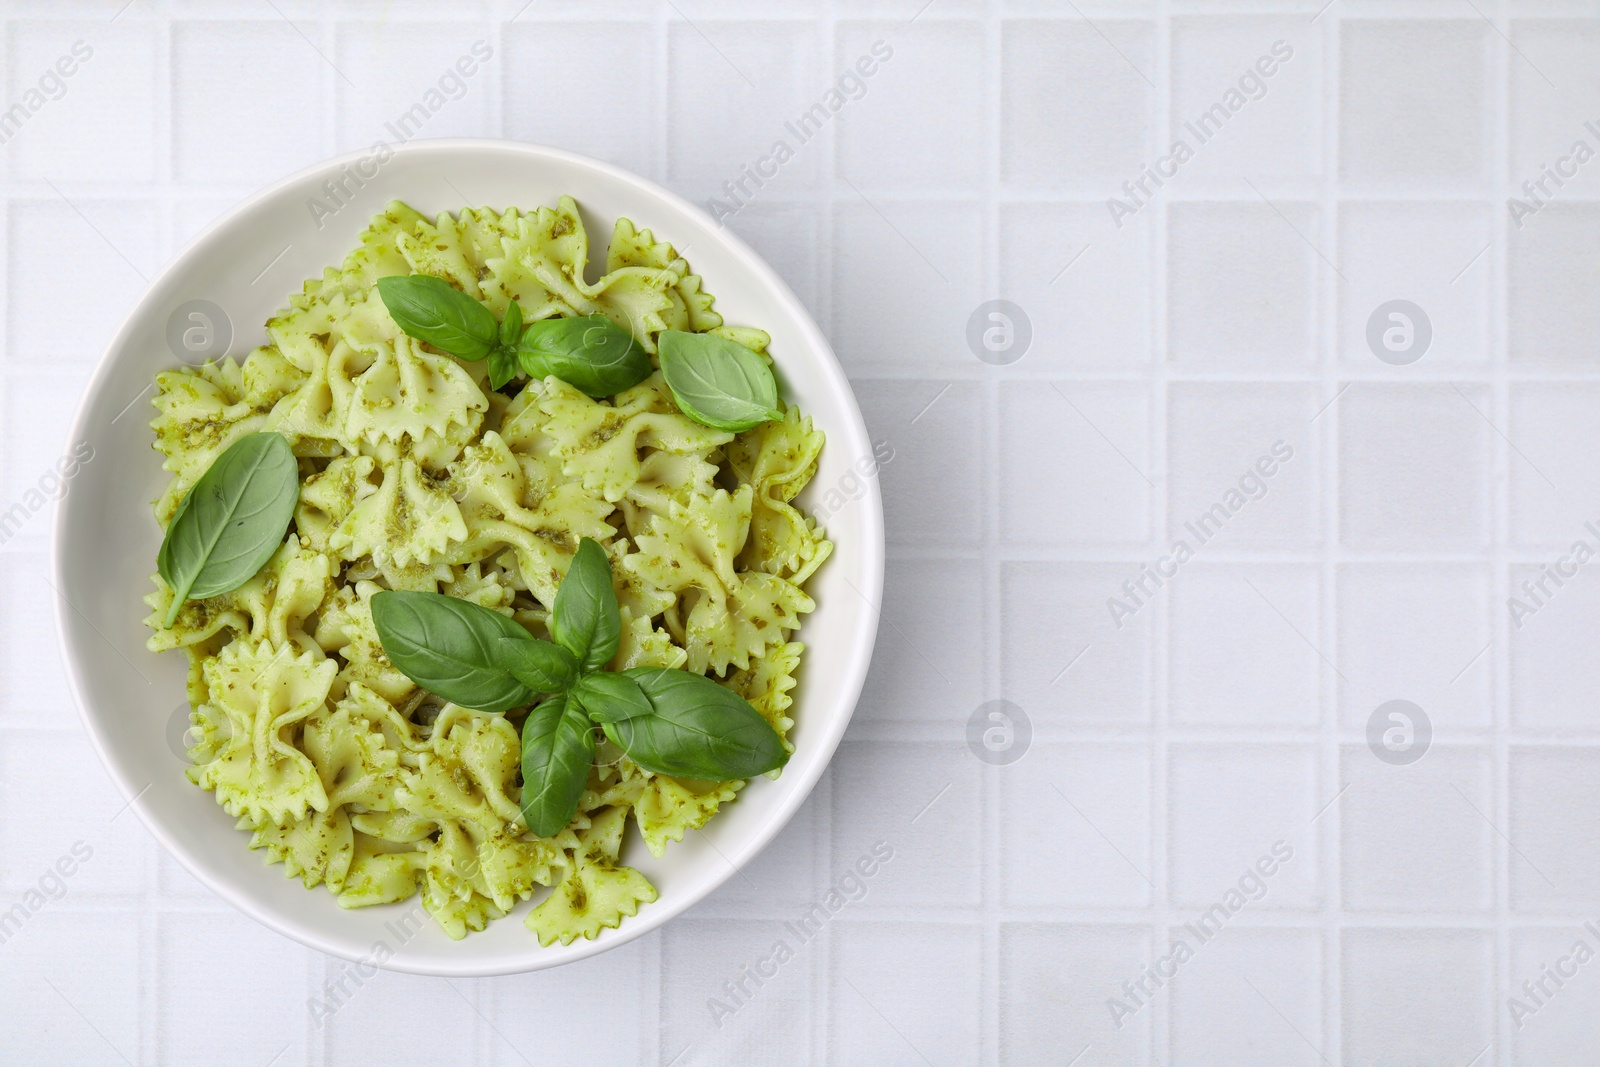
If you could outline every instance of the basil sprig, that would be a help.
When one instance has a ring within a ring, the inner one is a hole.
[[[535,379],[554,375],[592,397],[607,397],[631,388],[647,378],[655,371],[648,355],[636,342],[630,333],[601,313],[588,316],[544,319],[531,325],[524,334],[517,352],[522,369]]]
[[[620,615],[608,558],[598,542],[584,538],[557,592],[548,624],[554,641],[536,639],[516,621],[495,611],[437,593],[383,591],[372,598],[372,616],[382,646],[391,663],[420,686],[456,704],[497,713],[546,697],[529,711],[522,728],[523,816],[531,833],[549,837],[570,823],[581,799],[595,752],[595,724],[639,766],[655,773],[717,781],[751,777],[782,767],[789,757],[775,729],[749,703],[713,679],[696,673],[653,666],[612,673],[604,668],[615,657],[620,641]]]
[[[659,334],[658,349],[662,373],[680,409],[690,418],[712,428],[740,433],[764,422],[781,418],[775,379],[769,366],[760,356],[745,347],[718,335],[668,330]]]
[[[207,598],[237,589],[252,578],[281,546],[296,506],[299,492],[298,463],[287,440],[276,432],[261,432],[242,437],[222,453],[181,500],[168,526],[157,556],[158,572],[174,594],[163,624],[170,628],[187,600]]]
[[[517,350],[520,339],[523,317],[520,306],[512,300],[503,321],[497,323],[494,314],[479,301],[453,287],[447,281],[430,275],[388,276],[376,281],[379,294],[395,323],[408,335],[429,344],[464,362],[487,360],[491,388],[499,389],[514,377],[518,369]]]

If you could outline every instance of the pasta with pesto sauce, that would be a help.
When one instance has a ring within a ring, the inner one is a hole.
[[[530,835],[520,810],[520,711],[491,715],[447,703],[421,689],[387,660],[373,624],[370,599],[383,589],[445,593],[502,613],[543,638],[556,590],[582,538],[599,540],[610,560],[624,626],[613,669],[658,665],[708,674],[749,701],[791,747],[789,711],[803,649],[794,634],[813,604],[804,587],[833,546],[793,500],[814,474],[824,437],[798,409],[737,435],[696,423],[679,411],[659,372],[614,397],[595,400],[554,376],[491,389],[483,362],[462,363],[399,330],[375,291],[378,278],[421,273],[440,278],[502,316],[514,299],[529,320],[604,313],[653,356],[661,330],[719,334],[767,358],[764,331],[725,324],[695,274],[669,244],[618,219],[598,279],[588,281],[588,237],[572,198],[550,209],[464,210],[430,220],[398,201],[373,220],[343,264],[308,282],[265,327],[269,342],[243,357],[159,373],[152,430],[171,480],[153,508],[163,527],[211,462],[242,436],[269,430],[285,436],[299,464],[300,494],[286,540],[256,576],[234,591],[183,604],[170,628],[162,625],[175,594],[158,575],[148,597],[151,650],[185,654],[191,719],[188,778],[215,798],[268,860],[349,908],[420,898],[447,935],[459,939],[551,886],[525,920],[542,945],[596,936],[657,897],[647,878],[619,860],[629,815],[654,856],[711,818],[745,783],[691,781],[643,771],[603,737],[575,819],[551,838]]]

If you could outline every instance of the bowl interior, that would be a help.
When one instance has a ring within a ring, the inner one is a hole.
[[[201,880],[254,918],[321,951],[419,973],[470,975],[524,972],[592,955],[653,929],[697,902],[747,862],[787,821],[819,778],[851,715],[870,659],[882,576],[882,521],[876,481],[857,470],[873,450],[839,364],[796,298],[750,250],[689,204],[643,180],[596,161],[539,147],[487,141],[413,142],[382,160],[369,151],[330,161],[287,179],[220,220],[169,267],[144,295],[109,348],[88,390],[70,441],[92,447],[94,456],[73,479],[58,509],[55,565],[61,637],[68,673],[91,736],[110,772],[158,838]],[[659,888],[659,900],[594,941],[542,948],[519,920],[528,905],[461,942],[452,942],[431,922],[399,922],[408,913],[421,914],[417,901],[345,912],[323,888],[308,891],[263,860],[214,799],[185,780],[178,738],[187,724],[183,656],[147,652],[143,604],[161,535],[149,507],[166,481],[148,426],[154,373],[181,364],[168,338],[172,321],[198,325],[183,305],[203,300],[223,311],[235,357],[266,341],[263,323],[302,282],[343,259],[371,215],[397,197],[428,215],[469,205],[535,207],[566,193],[578,199],[589,227],[591,261],[601,260],[614,218],[624,215],[670,241],[688,258],[728,321],[769,330],[785,397],[804,409],[828,437],[809,499],[837,492],[826,524],[836,553],[807,586],[819,606],[799,634],[808,647],[793,714],[796,752],[779,780],[757,780],[708,824],[655,861],[631,832],[623,860],[643,870]]]

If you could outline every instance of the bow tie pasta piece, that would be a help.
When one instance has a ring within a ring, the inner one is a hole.
[[[543,398],[537,403],[546,420],[543,431],[552,438],[565,475],[580,480],[584,488],[615,504],[638,482],[642,474],[641,451],[648,448],[680,455],[694,454],[703,458],[733,439],[731,434],[698,424],[677,411],[666,392],[659,371],[645,382],[616,396],[611,403],[593,400],[575,388],[553,377],[545,380]]]
[[[793,719],[786,714],[793,702],[791,694],[797,683],[796,678],[804,645],[797,642],[788,642],[769,649],[765,655],[753,660],[749,668],[733,671],[725,683],[760,712],[774,728],[782,741],[786,751],[793,752],[794,747],[787,737],[794,724]]]
[[[574,200],[563,195],[555,209],[543,207],[515,218],[514,233],[502,240],[502,254],[485,261],[492,280],[481,283],[486,294],[494,284],[507,304],[514,298],[524,310],[525,320],[530,322],[556,315],[604,314],[630,333],[647,352],[655,352],[654,335],[668,326],[664,317],[674,306],[666,291],[675,289],[681,277],[670,268],[625,266],[608,272],[591,285],[583,279],[588,260],[588,239]]]
[[[333,565],[329,557],[303,548],[292,535],[253,578],[233,591],[202,600],[186,601],[171,627],[159,626],[171,602],[172,591],[155,575],[158,590],[144,599],[155,611],[146,621],[154,630],[146,645],[155,651],[207,641],[224,628],[256,642],[320,651],[316,641],[303,628],[333,591]]]
[[[511,299],[490,274],[488,259],[505,255],[503,241],[518,235],[521,213],[513,207],[501,215],[486,209],[468,208],[454,217],[443,212],[434,221],[423,219],[415,223],[410,232],[397,237],[397,248],[407,261],[410,273],[427,274],[447,280],[462,291],[487,304],[497,317],[504,315]]]
[[[754,491],[750,536],[741,559],[749,568],[777,574],[802,584],[831,553],[832,547],[813,522],[790,503],[815,474],[824,437],[792,406],[783,419],[765,423],[743,433],[727,449],[728,462],[742,482],[752,485]]]
[[[721,803],[734,800],[744,781],[706,782],[653,775],[633,805],[633,813],[644,841],[651,854],[659,858],[664,856],[669,842],[681,841],[686,831],[704,826],[717,811]]]
[[[605,521],[614,508],[576,483],[553,476],[542,461],[513,454],[499,434],[489,432],[451,467],[446,491],[458,502],[466,532],[461,544],[451,548],[451,559],[464,561],[494,554],[509,546],[514,551],[523,582],[545,606],[552,604],[558,584],[583,536],[608,541],[616,531]]]
[[[531,910],[524,923],[545,947],[557,941],[567,945],[578,938],[595,939],[603,929],[618,927],[623,918],[635,915],[640,904],[654,902],[658,892],[641,873],[630,867],[617,865],[626,808],[610,808],[592,818],[591,825],[579,835],[578,848],[568,850],[565,873],[550,895]]]
[[[417,894],[426,859],[425,854],[419,849],[395,845],[357,830],[353,832],[352,856],[336,900],[341,907],[352,908],[400,902]],[[359,822],[362,816],[355,816],[351,823]]]
[[[631,220],[623,218],[616,221],[607,253],[606,268],[608,274],[630,266],[669,271],[679,276],[677,284],[665,292],[672,306],[661,314],[666,329],[700,332],[723,326],[722,316],[712,310],[715,298],[702,290],[700,277],[689,272],[688,265],[667,242],[656,240],[650,230],[637,230]]]
[[[406,457],[378,458],[381,481],[376,490],[359,497],[352,511],[328,538],[329,549],[348,561],[369,555],[379,566],[435,562],[452,543],[464,540],[468,532],[456,503],[413,459]]]
[[[409,446],[412,454],[427,467],[437,469],[452,461],[478,432],[489,405],[481,389],[462,364],[449,357],[428,352],[414,339],[402,336],[392,343],[374,346],[372,363],[353,379],[335,385],[334,406],[344,412],[341,441],[352,450],[371,452],[381,443]]]
[[[796,584],[775,575],[735,571],[734,563],[748,532],[752,494],[748,484],[732,494],[722,490],[684,506],[673,504],[670,515],[653,517],[646,533],[635,538],[640,550],[622,558],[621,566],[643,583],[677,595],[678,606],[667,613],[667,624],[687,651],[687,670],[725,672],[731,664],[743,668],[800,624],[800,615],[814,609],[814,602]]]
[[[280,823],[327,807],[327,795],[312,763],[293,741],[295,728],[324,705],[337,666],[309,650],[295,656],[290,646],[253,645],[236,639],[205,665],[207,689],[216,709],[227,717],[229,736],[214,759],[188,768],[188,776],[203,788],[214,791],[220,804],[232,815]]]

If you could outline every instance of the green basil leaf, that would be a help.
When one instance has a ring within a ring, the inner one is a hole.
[[[500,325],[499,342],[501,346],[514,351],[519,343],[522,331],[523,321],[523,312],[518,303],[512,299]]]
[[[491,389],[499,389],[514,378],[521,369],[515,352],[502,347],[497,347],[488,354],[488,373]]]
[[[776,382],[770,368],[762,358],[744,346],[716,335],[669,331],[659,334],[659,356],[662,373],[680,409],[690,418],[706,426],[730,432],[741,432],[766,421],[780,418]]]
[[[409,336],[424,341],[461,360],[476,361],[487,357],[498,341],[499,327],[492,313],[478,301],[454,288],[442,279],[427,275],[386,276],[376,281],[379,293],[394,322]]]
[[[554,375],[592,397],[608,397],[638,384],[650,376],[654,369],[648,355],[635,341],[632,335],[604,315],[596,314],[591,316],[547,319],[532,323],[522,336],[518,351],[521,366],[534,380]]]
[[[550,642],[529,637],[523,638],[506,637],[500,639],[494,647],[494,654],[497,660],[526,687],[540,693],[562,693],[568,691],[579,678],[579,664],[574,655],[565,648]]]
[[[644,667],[623,672],[637,683],[651,702],[654,714],[603,723],[606,734],[639,766],[655,773],[716,781],[749,778],[782,766],[789,758],[778,735],[764,717],[736,693],[701,674],[664,668]]]
[[[530,711],[522,730],[522,812],[529,830],[538,837],[552,837],[570,823],[577,810],[594,756],[595,742],[592,725],[579,707],[562,694],[546,700]]]
[[[282,545],[299,497],[298,463],[287,440],[275,431],[246,435],[222,452],[177,506],[157,556],[158,572],[175,594],[163,624],[170,627],[187,599],[202,599],[234,590],[249,581]]]
[[[570,696],[577,701],[590,718],[603,723],[652,714],[653,706],[636,681],[623,674],[599,671],[584,676],[571,691]]]
[[[507,666],[499,643],[502,639],[535,640],[525,629],[509,617],[464,600],[435,593],[404,591],[381,591],[371,598],[371,613],[384,653],[395,667],[424,689],[463,707],[494,713],[531,702],[539,692],[523,684]]]
[[[555,641],[576,656],[583,672],[599,670],[611,660],[619,647],[621,627],[619,607],[612,581],[610,564],[603,548],[592,538],[583,538],[566,575],[558,588],[550,619],[550,629]]]

